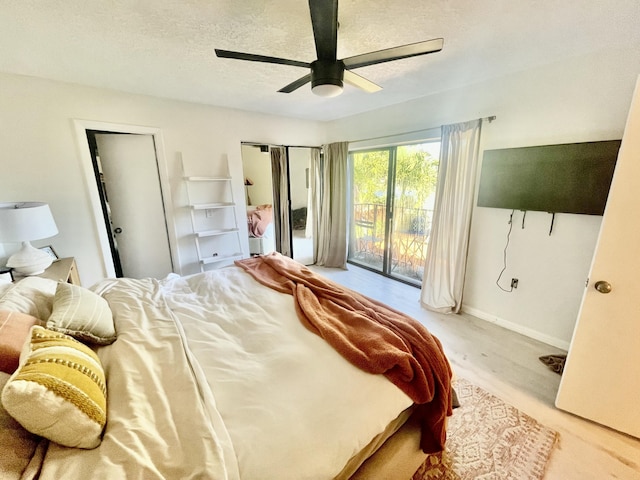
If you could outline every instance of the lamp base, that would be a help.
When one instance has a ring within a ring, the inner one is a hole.
[[[41,274],[51,265],[53,260],[49,254],[41,250],[35,248],[27,241],[22,243],[22,248],[18,252],[11,256],[7,262],[7,267],[11,268],[17,273],[21,275],[28,276]]]

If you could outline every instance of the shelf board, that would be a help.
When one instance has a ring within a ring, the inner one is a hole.
[[[194,232],[195,235],[200,238],[205,237],[209,237],[218,235],[222,235],[237,232],[240,230],[237,228],[228,228],[226,229],[220,229]]]
[[[192,204],[190,205],[193,210],[203,210],[221,208],[226,208],[235,206],[235,202],[216,202],[218,203],[196,204]]]
[[[221,255],[202,258],[200,260],[201,264],[205,265],[225,261],[229,261],[243,258],[242,253],[238,252],[239,253],[225,255]]]
[[[231,177],[218,177],[198,176],[187,176],[183,179],[187,181],[198,182],[222,182],[231,181]]]

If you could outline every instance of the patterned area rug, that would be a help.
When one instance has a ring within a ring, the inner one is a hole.
[[[411,480],[507,480],[538,480],[543,477],[546,465],[557,438],[557,433],[538,423],[537,421],[480,388],[463,379],[459,379],[454,383],[461,405],[449,420],[447,445],[444,454],[431,455],[413,476]]]

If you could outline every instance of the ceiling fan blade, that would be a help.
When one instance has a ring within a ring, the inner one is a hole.
[[[383,88],[378,85],[361,76],[354,73],[348,70],[344,70],[344,81],[369,93],[373,93],[381,90]]]
[[[338,17],[338,0],[309,0],[309,5],[318,60],[336,61],[337,43]]]
[[[442,38],[439,38],[430,40],[382,50],[355,56],[343,59],[346,68],[350,69],[362,67],[395,60],[433,53],[442,50],[444,41]]]
[[[299,88],[307,83],[309,83],[311,79],[311,74],[307,74],[279,90],[278,91],[278,92],[285,93],[290,93]]]
[[[216,57],[259,62],[295,66],[307,68],[310,68],[310,63],[280,58],[239,52],[217,49],[215,49]]]

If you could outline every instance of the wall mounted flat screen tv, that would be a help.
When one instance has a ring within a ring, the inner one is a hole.
[[[606,141],[488,150],[484,152],[477,206],[530,211],[541,211],[553,213],[565,213],[603,215],[621,140]]]

